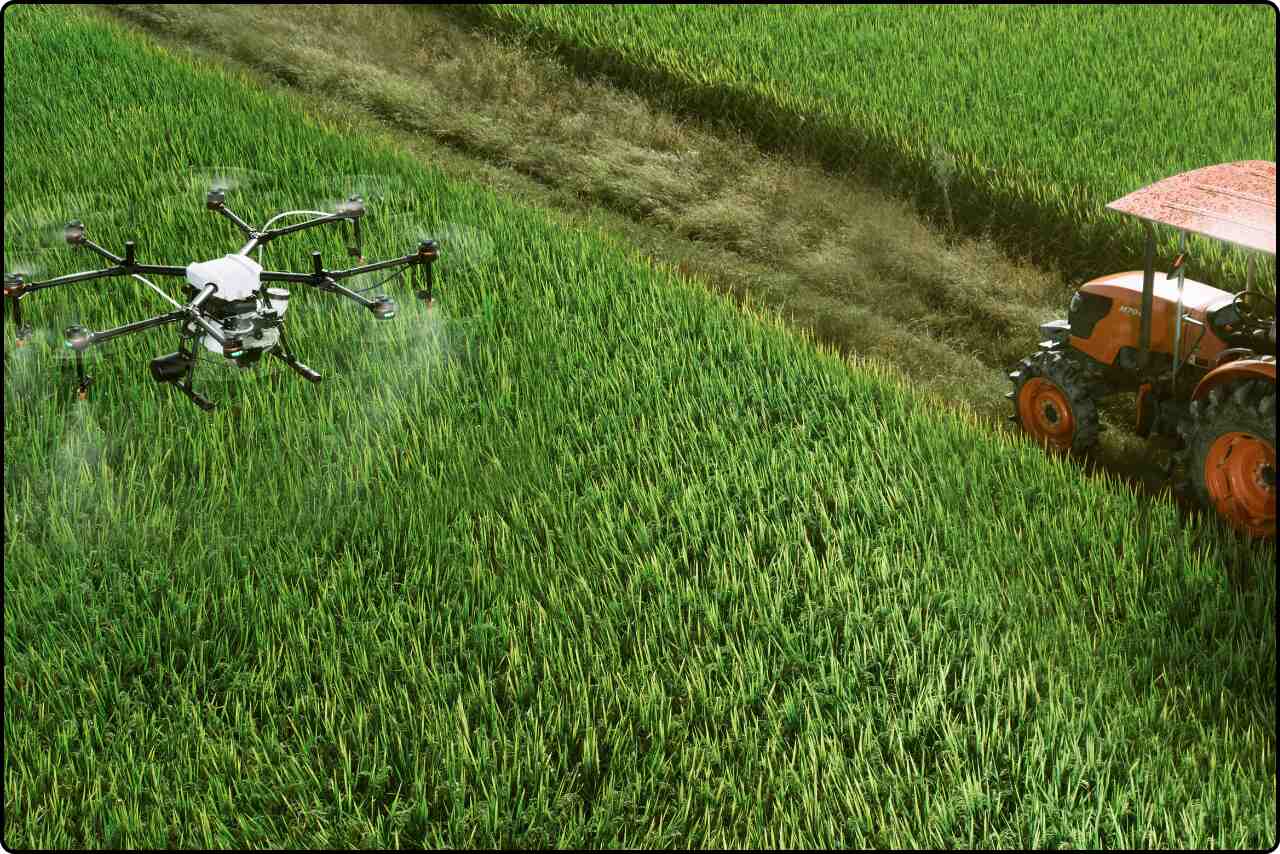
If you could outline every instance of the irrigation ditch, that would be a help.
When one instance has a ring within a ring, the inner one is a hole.
[[[1007,369],[1036,349],[1039,323],[1064,315],[1074,282],[1061,272],[1011,256],[997,236],[963,236],[921,213],[918,206],[849,174],[835,174],[802,151],[767,150],[740,133],[668,111],[604,80],[577,73],[555,51],[490,33],[476,17],[449,6],[109,5],[92,8],[110,21],[141,31],[168,48],[219,64],[251,85],[284,89],[319,121],[393,142],[429,164],[545,210],[568,227],[590,229],[622,242],[655,265],[666,265],[738,300],[765,305],[847,357],[854,354],[886,363],[922,393],[944,405],[972,411],[998,429],[1008,429]],[[1089,475],[1117,477],[1153,501],[1167,493],[1170,450],[1127,436],[1128,400],[1103,408],[1104,440],[1079,462]],[[1175,493],[1185,521],[1194,510]]]

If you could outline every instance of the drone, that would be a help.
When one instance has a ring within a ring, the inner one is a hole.
[[[137,263],[134,240],[125,241],[123,256],[117,256],[88,238],[85,223],[73,219],[61,231],[66,243],[78,251],[86,247],[111,263],[111,267],[66,275],[42,281],[28,281],[23,273],[4,274],[3,291],[16,325],[16,346],[23,347],[35,332],[22,321],[21,300],[30,293],[79,282],[127,276],[141,281],[174,306],[173,311],[97,332],[72,324],[63,331],[64,346],[75,355],[78,400],[85,400],[93,380],[84,370],[84,352],[114,339],[163,326],[179,325],[179,350],[150,361],[151,376],[157,383],[173,385],[205,412],[216,405],[193,388],[193,374],[200,346],[246,370],[269,354],[312,383],[321,382],[322,376],[296,358],[285,336],[284,319],[291,292],[276,283],[299,284],[351,300],[369,310],[377,321],[389,321],[397,315],[398,303],[384,293],[370,297],[339,284],[342,280],[376,271],[397,270],[388,279],[414,271],[414,295],[429,307],[434,304],[432,264],[441,256],[436,240],[420,240],[414,253],[366,264],[363,256],[360,220],[367,213],[361,196],[351,195],[332,212],[301,210],[280,212],[256,229],[226,206],[226,187],[214,185],[206,193],[205,208],[230,219],[248,239],[238,252],[181,267]],[[340,270],[324,269],[320,252],[311,252],[313,267],[310,273],[265,270],[249,254],[276,238],[329,223],[340,223],[349,239],[348,253],[362,265]],[[186,304],[178,302],[144,277],[149,276],[185,277]],[[299,215],[315,217],[304,222],[272,228],[283,217]]]

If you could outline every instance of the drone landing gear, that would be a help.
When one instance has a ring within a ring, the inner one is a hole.
[[[75,359],[78,381],[76,392],[77,399],[81,401],[87,400],[88,390],[93,381],[93,377],[85,374],[83,359],[83,352],[80,350],[75,350]]]
[[[192,382],[197,355],[192,350],[190,334],[183,334],[180,339],[179,352],[152,361],[152,376],[159,382],[172,384],[195,404],[205,411],[210,411],[217,405],[193,389]]]
[[[282,361],[298,374],[309,381],[315,383],[321,382],[322,377],[319,373],[297,360],[288,347],[283,328],[281,328],[279,343],[277,347],[270,350],[271,355]]]
[[[15,347],[24,347],[34,334],[34,329],[29,325],[24,325],[21,310],[21,301],[23,294],[7,287],[5,295],[10,299],[11,312],[15,322]]]
[[[187,379],[179,383],[175,383],[175,386],[187,396],[187,397],[204,411],[209,411],[215,408],[216,404],[197,392],[191,387],[189,370]]]

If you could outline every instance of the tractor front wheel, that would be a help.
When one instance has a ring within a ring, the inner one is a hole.
[[[1193,491],[1202,506],[1215,511],[1233,528],[1254,538],[1274,539],[1276,534],[1276,498],[1275,475],[1276,397],[1274,384],[1257,379],[1212,389],[1209,396],[1192,404],[1189,418],[1181,429],[1186,446],[1186,474]]]
[[[1079,356],[1069,351],[1044,350],[1024,360],[1008,375],[1015,388],[1007,396],[1014,403],[1014,412],[1010,419],[1043,448],[1059,451],[1085,451],[1096,444],[1100,428],[1096,402],[1097,380],[1090,366]]]

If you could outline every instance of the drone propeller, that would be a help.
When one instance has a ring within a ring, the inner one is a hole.
[[[6,290],[5,309],[7,322],[15,325],[15,350],[24,350],[31,341],[39,331],[32,328],[30,313],[23,310],[20,297],[10,297],[10,286],[45,280],[69,271],[74,250],[80,248],[84,238],[119,250],[123,241],[132,236],[131,206],[100,194],[67,194],[29,205],[5,209],[5,249],[4,282]],[[29,352],[24,358],[34,358]]]
[[[100,245],[121,243],[132,236],[132,204],[101,194],[62,196],[21,208],[5,210],[5,274],[22,274],[27,279],[47,274],[61,256],[55,253],[64,252],[79,236],[88,236]]]
[[[28,282],[42,279],[47,273],[47,267],[39,261],[36,255],[14,255],[10,263],[6,264],[4,270],[5,277],[17,276]]]
[[[410,214],[380,218],[375,214],[365,220],[363,256],[368,259],[403,256],[416,252],[422,243],[436,241],[440,259],[433,263],[433,275],[438,287],[441,282],[441,275],[447,276],[480,268],[495,255],[494,241],[484,229],[449,222],[435,229],[427,227],[419,216]],[[344,279],[343,285],[371,299],[383,293],[393,298],[402,309],[410,302],[408,290],[416,284],[416,273],[405,267],[363,273]],[[347,301],[328,299],[321,304],[319,314],[335,314],[349,311],[354,306]]]
[[[331,212],[339,212],[350,207],[354,198],[376,211],[393,200],[403,200],[407,191],[407,186],[404,180],[395,175],[375,173],[341,175],[335,180],[324,182],[326,187],[331,188],[333,194],[316,202],[310,209]]]
[[[202,200],[207,192],[215,188],[228,192],[234,191],[241,195],[252,190],[259,190],[274,186],[278,183],[274,176],[260,170],[234,166],[220,165],[193,166],[180,177],[180,184],[196,198]]]
[[[51,309],[47,306],[42,308],[21,347],[5,348],[4,371],[5,405],[31,403],[46,399],[53,394],[61,394],[66,388],[66,382],[76,377],[76,350],[69,346],[68,333],[84,326],[77,312],[73,308]],[[91,346],[80,352],[80,364],[92,375],[98,375],[103,362],[111,357],[106,348]]]
[[[440,256],[436,269],[445,274],[477,270],[482,268],[494,258],[496,245],[490,233],[485,229],[456,222],[447,222],[431,228],[419,215],[407,214],[388,217],[380,227],[390,241],[389,250],[395,254],[402,254],[414,251],[422,242],[435,241],[438,245]]]
[[[278,202],[280,182],[273,174],[254,169],[227,165],[195,165],[173,177],[166,178],[156,194],[162,199],[161,208],[173,208],[180,217],[201,217],[213,198],[226,202],[231,209],[251,219],[255,218],[252,212],[266,211]]]

